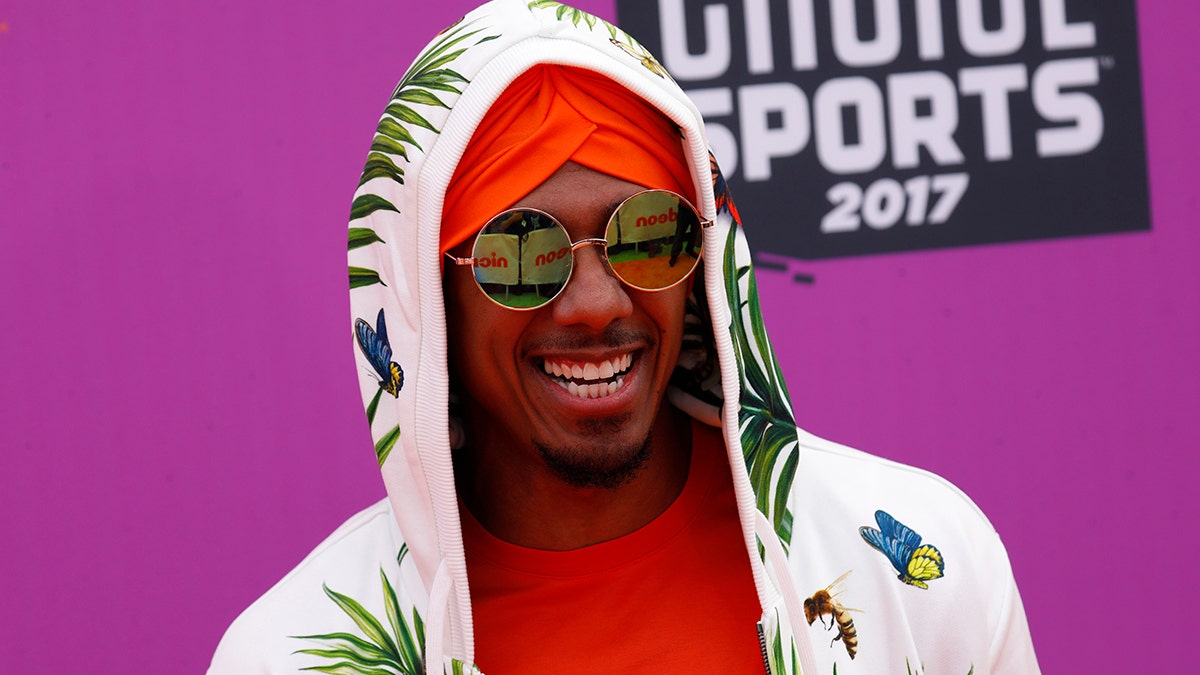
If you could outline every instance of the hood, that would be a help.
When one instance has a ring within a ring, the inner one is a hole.
[[[786,551],[792,527],[787,501],[798,461],[797,432],[783,380],[762,323],[749,254],[736,208],[708,146],[700,113],[652,55],[622,30],[590,14],[548,0],[497,0],[480,7],[442,32],[422,51],[396,87],[378,125],[352,207],[349,236],[349,275],[354,348],[368,421],[397,527],[424,588],[407,590],[425,601],[426,622],[441,653],[471,664],[473,651],[469,590],[452,465],[452,426],[439,231],[446,187],[478,123],[509,83],[532,66],[549,63],[585,68],[604,75],[645,99],[681,128],[701,215],[716,222],[704,231],[703,283],[696,283],[689,303],[684,346],[668,398],[697,420],[723,428],[750,563],[763,607],[779,606],[782,565],[770,563],[774,551]]]

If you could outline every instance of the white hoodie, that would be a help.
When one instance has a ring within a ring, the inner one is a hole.
[[[332,673],[476,673],[470,595],[451,458],[452,436],[439,230],[446,187],[479,121],[510,82],[535,64],[552,63],[596,70],[639,95],[680,126],[702,216],[717,223],[704,231],[703,283],[695,283],[680,362],[669,396],[672,403],[697,419],[723,430],[750,565],[763,611],[758,628],[770,673],[1029,674],[1039,672],[1023,610],[1003,545],[984,516],[966,496],[941,478],[816,438],[797,428],[782,376],[762,324],[750,256],[741,223],[708,147],[700,113],[653,57],[619,28],[589,14],[548,0],[497,0],[480,7],[434,38],[403,76],[380,122],[352,209],[349,240],[352,323],[362,394],[389,498],[351,518],[233,623],[218,648],[208,673],[289,673],[304,669]],[[835,601],[856,611],[819,615],[807,623],[804,601],[852,569],[835,590]]]

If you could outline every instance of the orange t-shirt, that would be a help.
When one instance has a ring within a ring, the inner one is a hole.
[[[740,526],[726,456],[719,431],[694,423],[692,458],[685,487],[672,505],[651,523],[621,538],[571,551],[548,551],[515,546],[491,535],[464,509],[463,526],[475,628],[476,663],[486,675],[574,672],[579,673],[755,673],[764,668],[755,625],[761,613]]]

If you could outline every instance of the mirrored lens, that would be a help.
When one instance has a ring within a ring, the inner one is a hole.
[[[621,205],[611,219],[606,233],[608,259],[613,270],[625,283],[642,290],[660,290],[671,286],[686,278],[696,265],[701,252],[701,227],[698,215],[692,207],[678,195],[668,191],[652,190],[635,195]]]
[[[514,210],[500,214],[481,229],[473,248],[475,278],[482,290],[495,302],[511,308],[535,308],[547,303],[560,292],[570,275],[572,260],[569,238],[565,230],[546,214],[532,210]]]

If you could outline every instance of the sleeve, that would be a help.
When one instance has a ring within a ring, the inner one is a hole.
[[[989,649],[990,672],[996,675],[1040,675],[1040,670],[1034,650],[1031,635],[1023,605],[1006,551],[1001,543],[999,549],[1000,561],[1004,576],[1003,594],[999,604],[999,610]]]
[[[269,675],[273,673],[291,672],[285,668],[273,666],[266,661],[267,655],[278,653],[282,646],[284,655],[295,649],[289,645],[278,645],[278,636],[255,630],[255,622],[247,620],[245,614],[230,626],[219,643],[207,671],[207,675]]]

